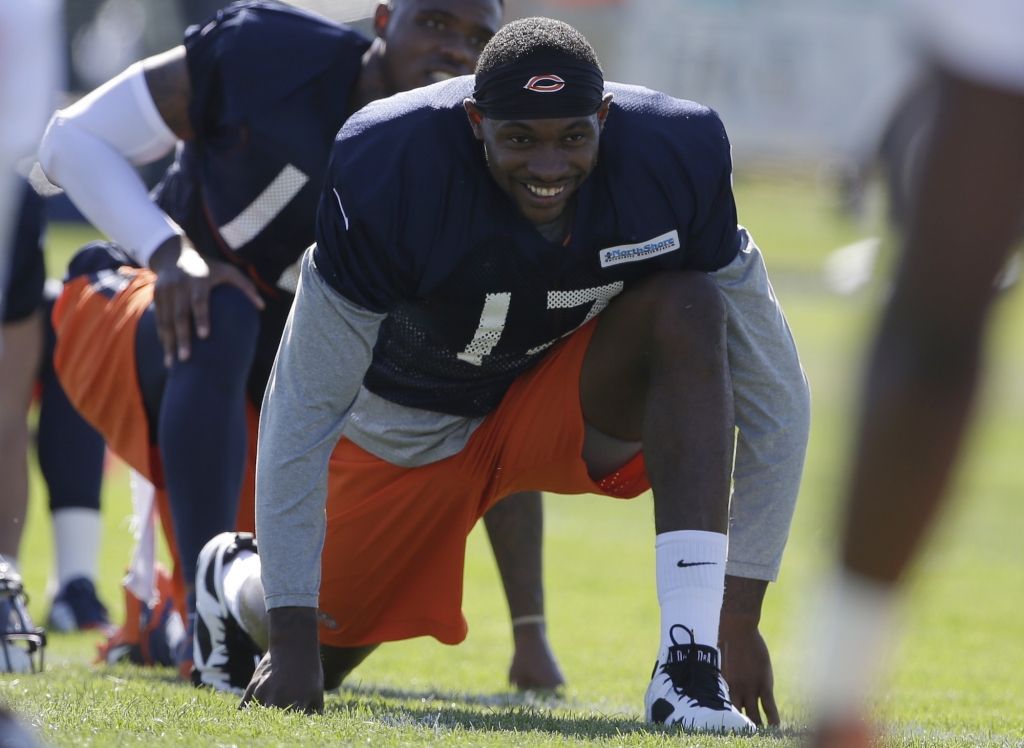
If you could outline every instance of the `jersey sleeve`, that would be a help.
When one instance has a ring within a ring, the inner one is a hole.
[[[322,80],[333,80],[340,72],[358,69],[359,61],[369,42],[356,31],[285,5],[253,0],[231,5],[205,24],[192,26],[186,31],[184,42],[192,92],[189,116],[195,132],[209,137],[220,135],[219,124],[224,121],[239,123],[255,112],[261,112],[286,103],[295,92]],[[323,108],[343,108],[344,102],[326,100]]]
[[[317,265],[327,282],[346,299],[364,308],[386,314],[398,300],[416,296],[427,268],[444,248],[434,247],[443,215],[459,210],[452,203],[454,162],[458,159],[438,138],[429,116],[387,121],[368,127],[366,120],[388,115],[386,100],[363,110],[345,124],[332,151],[317,216]]]
[[[210,124],[214,121],[219,107],[223,87],[221,64],[226,52],[238,43],[237,23],[233,23],[221,13],[216,18],[204,26],[194,25],[187,29],[184,39],[191,89],[191,101],[189,107],[189,117],[195,133],[206,133]]]
[[[349,189],[345,175],[344,157],[336,153],[331,162],[319,204],[316,227],[316,262],[318,270],[332,288],[353,303],[378,313],[386,313],[401,295],[404,288],[401,270],[394,261],[395,251],[389,251],[389,233],[381,228],[389,223],[390,195],[381,195],[376,210],[366,211],[365,196],[360,199]]]
[[[731,147],[723,124],[715,113],[709,111],[701,129],[694,135],[699,144],[700,158],[691,161],[690,175],[694,188],[694,211],[687,239],[688,257],[693,268],[710,272],[724,267],[731,263],[740,250],[742,242],[732,187],[732,170]]]
[[[602,157],[608,161],[618,201],[631,210],[658,221],[658,232],[673,228],[678,229],[684,252],[667,255],[662,268],[712,272],[728,265],[740,249],[741,241],[732,189],[731,147],[723,123],[714,111],[698,104],[639,87],[616,84],[610,88],[616,99],[601,139],[608,138],[607,147],[602,146]]]

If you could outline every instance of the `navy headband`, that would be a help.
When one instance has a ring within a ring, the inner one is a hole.
[[[600,109],[604,92],[603,76],[598,66],[582,61],[554,57],[549,59],[531,59],[502,66],[476,76],[476,85],[473,97],[475,104],[487,118],[497,120],[528,119],[548,119],[591,116]]]

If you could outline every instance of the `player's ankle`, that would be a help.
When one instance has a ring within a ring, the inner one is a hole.
[[[513,637],[517,640],[521,638],[527,640],[546,639],[546,620],[544,614],[529,614],[512,617],[511,622]]]
[[[811,667],[807,684],[807,699],[816,720],[834,723],[856,720],[877,681],[886,658],[884,654],[893,638],[893,606],[895,594],[892,585],[881,583],[843,569],[837,569],[824,583],[818,597],[818,615],[812,635]]]
[[[728,549],[728,537],[720,533],[686,530],[659,534],[656,540],[656,569],[658,596],[661,609],[661,650],[672,645],[671,631],[674,626],[683,625],[699,644],[717,648],[719,627],[725,580],[725,566]]]

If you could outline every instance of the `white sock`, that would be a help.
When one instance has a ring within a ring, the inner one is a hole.
[[[725,571],[728,548],[728,536],[721,533],[688,530],[659,534],[656,539],[656,568],[658,597],[661,609],[661,649],[672,645],[671,628],[681,624],[691,630],[697,643],[717,648],[720,617],[724,593]],[[676,628],[675,642],[689,644],[689,635]]]
[[[9,565],[15,573],[20,574],[20,569],[17,557],[7,554],[0,554],[0,563],[5,563]]]
[[[59,509],[53,512],[54,539],[57,564],[57,584],[62,587],[71,580],[82,577],[94,581],[97,575],[98,552],[102,533],[102,519],[99,511],[94,509],[74,507]]]
[[[253,575],[259,576],[261,572],[260,556],[250,551],[241,551],[223,570],[223,587],[226,604],[230,612],[246,633],[251,633],[246,629],[244,621],[240,613],[240,593],[244,582]]]
[[[864,708],[866,699],[876,685],[883,665],[887,660],[892,640],[894,602],[896,597],[894,586],[864,577],[845,569],[839,569],[827,579],[819,595],[811,641],[809,676],[806,682],[807,700],[815,719],[822,721],[839,721],[858,717]]]

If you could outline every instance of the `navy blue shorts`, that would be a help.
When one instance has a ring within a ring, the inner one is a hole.
[[[24,320],[39,309],[42,303],[46,271],[42,248],[43,229],[45,220],[45,201],[26,183],[14,243],[2,321],[6,323]]]

